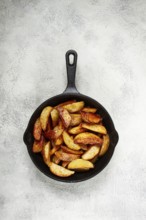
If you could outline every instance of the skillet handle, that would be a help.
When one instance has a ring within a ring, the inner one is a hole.
[[[76,70],[77,60],[77,52],[73,50],[69,50],[68,52],[67,50],[66,56],[66,60],[67,76],[67,86],[64,92],[65,93],[79,93],[76,88],[75,83]],[[71,55],[73,59],[71,63]]]

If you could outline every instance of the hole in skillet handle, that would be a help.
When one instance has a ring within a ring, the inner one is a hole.
[[[77,60],[77,56],[78,56],[76,51],[72,50],[68,50],[70,51],[67,51],[66,56],[66,61],[67,77],[67,86],[64,92],[62,93],[79,93],[77,89],[76,90],[75,80],[76,72]]]

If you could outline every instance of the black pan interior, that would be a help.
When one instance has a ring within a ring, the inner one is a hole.
[[[111,158],[113,154],[116,145],[118,141],[118,134],[115,129],[113,122],[110,116],[104,107],[99,103],[93,99],[87,96],[83,95],[79,93],[65,93],[58,95],[47,100],[39,106],[33,114],[30,120],[27,128],[24,134],[24,141],[27,146],[28,151],[31,158],[34,163],[40,171],[51,178],[59,181],[68,182],[77,182],[85,180],[90,178],[94,176],[104,169],[105,166],[107,165]],[[34,154],[32,151],[32,147],[34,139],[33,136],[33,127],[36,120],[39,116],[44,107],[49,106],[55,106],[58,104],[72,99],[76,99],[78,101],[84,101],[86,106],[94,107],[97,108],[97,113],[99,113],[103,118],[103,123],[106,127],[110,137],[110,146],[107,152],[104,156],[97,160],[95,164],[95,168],[85,172],[77,172],[73,175],[69,177],[65,178],[63,178],[56,176],[50,172],[49,168],[45,164],[43,161],[41,154]]]

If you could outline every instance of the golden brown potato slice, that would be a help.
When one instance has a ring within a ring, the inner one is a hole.
[[[68,166],[67,165],[69,164],[69,161],[62,161],[62,165],[64,168]]]
[[[98,123],[102,120],[101,116],[94,113],[87,112],[83,112],[82,110],[81,115],[81,117],[84,122],[91,123]]]
[[[97,144],[101,145],[102,143],[102,139],[98,136],[92,133],[88,132],[83,132],[85,133],[81,133],[75,136],[77,137],[74,138],[74,142],[78,144],[88,144],[92,145]]]
[[[107,134],[107,132],[106,128],[102,125],[94,124],[82,123],[81,125],[82,127],[92,131],[97,132],[103,134]]]
[[[57,151],[61,148],[60,147],[59,145],[54,145],[50,152],[50,155],[52,155]]]
[[[40,119],[38,118],[35,123],[34,126],[33,133],[33,137],[34,135],[35,140],[40,140],[42,131],[41,122],[40,124]]]
[[[69,125],[74,126],[76,126],[80,124],[82,120],[81,118],[81,114],[70,114],[71,116],[71,124]]]
[[[82,155],[82,159],[86,160],[90,160],[94,158],[95,156],[99,154],[100,148],[99,146],[92,146]]]
[[[32,150],[34,153],[38,153],[42,151],[43,145],[45,144],[45,140],[43,136],[40,137],[42,138],[38,141],[35,140],[33,144],[33,146]]]
[[[84,132],[85,132],[86,129],[84,128],[80,125],[77,126],[69,129],[68,132],[71,134],[78,134]]]
[[[48,107],[45,107],[41,113],[40,118],[41,126],[44,131],[46,130],[47,125],[50,114],[52,110],[52,107],[50,106],[46,106]]]
[[[82,150],[78,151],[80,150],[76,151],[78,150],[73,150],[65,146],[61,146],[61,148],[64,152],[72,154],[80,155],[84,153],[83,152]]]
[[[54,164],[59,164],[60,163],[60,159],[55,155],[53,155],[52,160],[52,162],[56,163]]]
[[[63,139],[65,144],[71,149],[76,150],[80,150],[80,146],[78,144],[74,143],[74,141],[66,131],[64,131],[63,134]]]
[[[42,153],[43,159],[45,163],[49,166],[50,164],[50,149],[51,147],[50,142],[48,142],[43,146]]]
[[[67,109],[70,113],[72,113],[80,111],[84,106],[84,102],[82,101],[78,102],[77,102],[63,106],[63,108]]]
[[[55,154],[57,157],[58,158],[63,161],[71,161],[76,159],[80,157],[79,155],[66,153],[61,151],[56,151]]]
[[[60,177],[68,177],[74,174],[76,172],[67,169],[63,167],[52,162],[50,166],[50,171],[54,174]]]
[[[89,161],[81,159],[77,159],[72,161],[68,164],[68,169],[79,171],[83,171],[88,170],[91,168],[94,168],[94,165]]]
[[[70,126],[71,122],[71,117],[68,111],[62,107],[58,107],[57,109],[59,113],[59,115],[62,121],[65,128],[68,128]]]
[[[83,110],[81,111],[94,113],[98,110],[96,108],[85,107],[82,109]]]
[[[101,147],[101,149],[99,153],[99,156],[103,156],[107,151],[109,147],[110,139],[108,134],[106,135],[104,135],[103,138],[103,143]]]
[[[76,102],[76,100],[70,100],[59,104],[56,106],[55,107],[55,108],[62,107],[66,105],[71,104]]]
[[[44,136],[48,139],[53,140],[59,138],[60,134],[61,135],[63,131],[63,129],[58,129],[57,125],[54,129],[55,130],[49,130],[51,131],[44,132]]]
[[[56,126],[58,122],[59,116],[58,110],[54,108],[51,112],[51,116],[53,128],[54,127]]]
[[[57,145],[61,145],[63,143],[63,139],[62,135],[60,136],[55,140],[54,139],[54,144]]]

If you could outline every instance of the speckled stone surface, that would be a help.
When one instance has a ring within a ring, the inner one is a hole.
[[[18,220],[22,219],[29,220],[66,220],[70,219],[87,220],[146,220],[146,94],[146,0],[140,0],[60,0],[0,0],[0,220]],[[88,95],[99,101],[111,114],[120,137],[114,156],[108,166],[97,176],[87,181],[75,184],[67,184],[54,181],[46,177],[35,167],[30,159],[23,141],[23,134],[31,115],[38,105],[48,98],[62,92],[66,86],[65,52],[72,48],[78,52],[78,64],[76,82],[77,87],[80,92]]]

